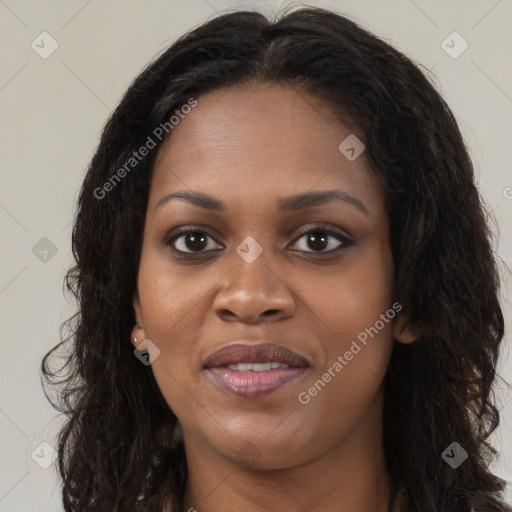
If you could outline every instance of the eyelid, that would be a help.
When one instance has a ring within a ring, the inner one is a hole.
[[[299,233],[294,240],[295,241],[299,238],[305,234],[315,230],[315,229],[322,230],[330,234],[334,235],[348,239],[352,239],[351,235],[350,235],[344,230],[328,223],[318,222],[307,224],[299,229]]]

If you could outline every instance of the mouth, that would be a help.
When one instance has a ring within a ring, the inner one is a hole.
[[[254,397],[271,393],[276,391],[285,385],[303,375],[311,366],[305,358],[285,347],[271,343],[264,343],[255,345],[238,342],[219,349],[208,357],[204,363],[203,369],[208,372],[213,381],[225,391],[238,396],[249,397]]]

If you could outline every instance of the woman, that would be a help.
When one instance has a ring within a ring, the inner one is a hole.
[[[63,385],[59,407],[69,418],[58,439],[64,510],[161,511],[279,510],[284,511],[510,511],[501,499],[504,484],[488,467],[496,451],[486,440],[500,422],[492,391],[504,326],[498,298],[498,274],[484,207],[475,186],[472,165],[456,122],[445,102],[417,66],[399,52],[343,16],[317,8],[301,8],[270,21],[256,11],[221,15],[183,36],[140,74],[108,121],[82,186],[73,233],[74,266],[66,280],[81,307],[65,343],[70,343],[66,375],[50,369],[51,350],[41,365],[46,380]]]

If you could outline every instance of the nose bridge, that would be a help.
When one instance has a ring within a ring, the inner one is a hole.
[[[269,250],[261,251],[260,255],[257,250],[249,244],[244,243],[244,245],[240,244],[232,258],[232,277],[233,281],[232,285],[241,290],[252,295],[268,295],[276,286],[277,277],[271,267],[272,263],[269,257]]]
[[[229,263],[230,269],[224,278],[224,282],[215,299],[214,306],[218,314],[234,316],[245,319],[254,319],[271,314],[282,316],[291,314],[294,307],[293,296],[287,285],[285,279],[280,277],[273,268],[269,249],[265,249],[254,240],[248,237],[233,251]]]

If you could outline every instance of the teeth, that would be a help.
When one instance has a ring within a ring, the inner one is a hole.
[[[232,365],[230,366],[234,366],[238,367],[233,369],[238,369],[240,371],[250,371],[252,368],[252,363],[240,363],[242,364]],[[234,368],[230,368],[232,369]]]
[[[252,370],[255,371],[267,371],[271,369],[272,365],[271,361],[267,363],[253,363],[252,366]]]
[[[283,368],[288,368],[290,365],[277,362],[267,362],[263,363],[246,363],[232,364],[228,365],[229,370],[242,371],[267,371],[272,369]]]

